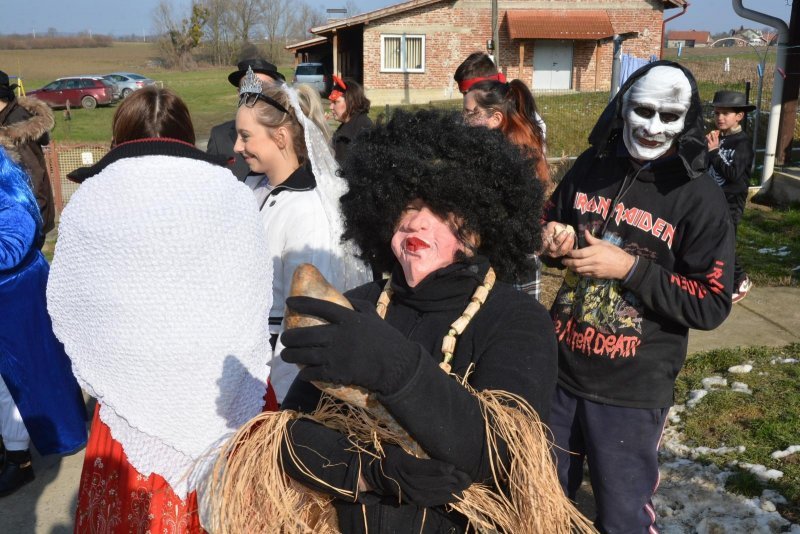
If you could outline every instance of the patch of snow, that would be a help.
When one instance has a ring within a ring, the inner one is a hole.
[[[740,468],[748,470],[762,481],[777,480],[783,476],[783,472],[773,469],[769,469],[760,464],[739,463]]]
[[[684,534],[690,532],[700,534],[735,533],[772,533],[784,531],[791,523],[775,512],[775,505],[771,500],[750,499],[727,492],[724,488],[725,481],[731,472],[720,471],[715,465],[702,465],[692,462],[675,461],[662,463],[660,485],[653,499],[660,531],[664,534]]]
[[[693,390],[690,392],[688,401],[686,403],[686,408],[694,408],[709,392],[705,389],[700,389],[698,390]]]
[[[775,504],[768,500],[761,502],[761,509],[767,512],[775,512],[777,509],[775,505]]]
[[[761,496],[761,500],[768,500],[776,504],[787,504],[788,500],[782,495],[776,491],[771,489],[764,489]]]
[[[745,364],[743,365],[739,365],[733,366],[728,369],[728,372],[733,373],[740,374],[749,373],[753,370],[753,366],[749,364]]]
[[[667,417],[670,423],[675,424],[679,423],[681,420],[680,414],[684,412],[686,408],[685,405],[680,404],[676,405],[673,405],[669,410]]]
[[[720,468],[713,464],[704,465],[686,458],[704,448],[691,448],[684,444],[679,428],[670,424],[665,430],[661,448],[660,485],[653,499],[656,510],[660,532],[664,534],[683,534],[687,533],[708,534],[734,533],[739,534],[788,532],[800,534],[800,525],[793,525],[775,511],[776,505],[787,503],[786,499],[774,490],[764,490],[760,497],[748,498],[725,491],[725,484],[732,471]],[[742,453],[744,447],[720,447]]]
[[[800,451],[800,445],[793,445],[782,451],[776,451],[771,453],[771,457],[775,459],[779,459],[783,458]]]
[[[793,358],[778,358],[770,360],[772,361],[769,362],[774,365],[777,364],[791,364],[796,363],[800,360]]]
[[[733,382],[731,385],[731,389],[734,391],[743,393],[748,394],[752,394],[752,391],[747,384],[740,382]]]
[[[789,255],[792,251],[787,246],[783,246],[777,249],[775,248],[765,247],[757,250],[761,254],[768,254],[780,257],[784,257]]]
[[[705,390],[709,390],[716,386],[721,387],[727,387],[728,383],[727,379],[716,375],[711,377],[703,378],[701,382]]]

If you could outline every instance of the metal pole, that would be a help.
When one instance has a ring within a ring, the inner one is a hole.
[[[493,52],[494,54],[494,61],[499,71],[501,70],[500,53],[499,30],[499,25],[498,21],[499,17],[498,10],[498,0],[492,0],[491,6],[492,28],[492,36],[494,48]]]
[[[621,45],[623,40],[619,34],[615,34],[612,39],[613,45],[613,56],[611,78],[611,88],[609,97],[609,101],[611,101],[619,90],[620,86],[621,55]]]
[[[789,40],[789,27],[783,20],[744,7],[741,0],[732,0],[732,7],[738,16],[771,26],[777,30],[779,35],[773,89],[772,101],[765,145],[765,156],[761,181],[762,187],[773,174],[778,136],[778,131],[781,114],[783,87],[783,76],[786,66],[786,46]]]
[[[763,80],[766,56],[766,51],[764,57],[759,65],[758,73],[759,77],[756,102],[755,118],[753,132],[753,155],[757,154],[757,144],[760,126],[760,117],[762,98]],[[751,175],[755,168],[755,158],[754,156],[751,168]]]

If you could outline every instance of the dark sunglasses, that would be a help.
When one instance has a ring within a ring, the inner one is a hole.
[[[290,113],[282,105],[272,98],[261,93],[243,93],[240,97],[238,106],[240,107],[243,105],[249,108],[253,108],[258,100],[262,100],[271,105],[280,111],[287,114]]]

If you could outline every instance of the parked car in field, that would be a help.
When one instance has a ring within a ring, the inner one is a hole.
[[[103,76],[120,87],[121,95],[123,99],[130,95],[134,91],[143,87],[155,85],[155,81],[142,75],[125,72],[115,72]]]
[[[113,85],[103,78],[83,77],[69,77],[58,79],[37,90],[28,91],[27,95],[36,97],[53,107],[66,107],[68,102],[70,107],[82,107],[88,109],[93,109],[99,105],[110,105],[113,101]]]
[[[104,75],[91,74],[89,75],[72,76],[69,78],[73,78],[77,77],[82,78],[90,78],[99,79],[108,84],[112,87],[112,98],[113,102],[117,102],[122,98],[121,93],[121,89],[119,85],[110,80]],[[60,80],[65,78],[59,78]]]
[[[315,87],[324,97],[330,93],[332,86],[332,79],[325,66],[321,63],[307,62],[309,63],[301,63],[297,65],[292,83],[299,84],[307,84]]]

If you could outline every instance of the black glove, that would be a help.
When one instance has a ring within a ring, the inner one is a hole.
[[[298,419],[288,423],[287,427],[288,433],[281,446],[281,457],[283,470],[291,478],[307,486],[328,494],[332,494],[342,499],[354,502],[357,495],[359,470],[360,466],[359,455],[352,444],[344,434],[307,419]]]
[[[353,503],[356,499],[365,504],[372,504],[380,500],[375,494],[386,496],[397,496],[404,502],[424,507],[446,504],[456,500],[454,494],[458,494],[468,487],[471,482],[467,474],[457,470],[450,464],[431,459],[418,459],[406,453],[398,446],[387,444],[383,446],[385,457],[378,459],[366,452],[361,452],[344,434],[307,419],[298,419],[289,423],[287,437],[282,444],[282,466],[285,473],[293,479],[307,486]],[[358,494],[359,473],[372,491]]]
[[[437,506],[455,502],[462,492],[470,486],[471,482],[467,474],[456,469],[453,465],[433,459],[419,459],[408,453],[398,446],[384,443],[383,448],[386,457],[379,459],[362,454],[362,459],[365,463],[362,467],[361,476],[374,492],[385,496],[394,495],[404,502],[421,507]]]
[[[308,297],[289,297],[286,301],[287,307],[297,312],[322,318],[331,324],[294,329],[283,332],[281,340],[285,348],[280,355],[284,361],[305,366],[298,375],[302,380],[328,382],[336,384],[361,386],[370,391],[385,395],[389,395],[400,390],[412,377],[420,360],[423,348],[407,340],[401,333],[381,319],[374,310],[374,304],[356,300],[352,301],[356,310],[351,310],[333,303]]]

